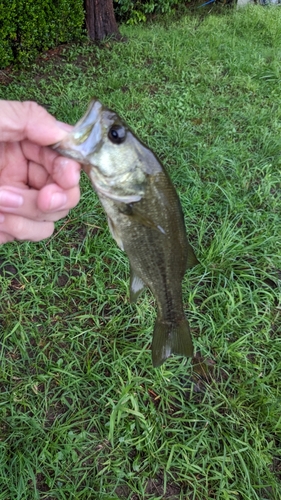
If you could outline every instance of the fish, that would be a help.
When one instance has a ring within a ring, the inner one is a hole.
[[[83,169],[89,177],[94,188],[107,215],[109,229],[118,246],[127,254],[130,264],[130,301],[135,302],[145,287],[149,288],[155,298],[157,306],[157,315],[154,327],[152,343],[152,362],[154,367],[158,367],[173,354],[193,358],[193,345],[189,325],[184,312],[182,293],[182,281],[186,270],[199,263],[187,238],[183,213],[179,198],[170,178],[157,156],[140,140],[117,114],[106,107],[99,100],[93,99],[85,114],[63,140],[52,146],[56,151],[81,163]]]

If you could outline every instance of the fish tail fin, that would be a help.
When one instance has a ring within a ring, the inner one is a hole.
[[[175,323],[166,322],[157,318],[154,329],[152,345],[152,356],[153,366],[156,367],[160,366],[165,360],[173,354],[191,357],[193,356],[193,346],[188,321],[184,318],[179,322],[175,324]]]

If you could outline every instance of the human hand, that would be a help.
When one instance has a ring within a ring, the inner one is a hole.
[[[66,124],[59,122],[42,107],[34,102],[0,101],[0,244],[14,240],[25,240],[38,241],[50,236],[54,230],[54,221],[66,216],[71,208],[78,203],[80,195],[79,187],[80,167],[78,163],[71,159],[65,158],[46,146],[62,140],[72,127]]]

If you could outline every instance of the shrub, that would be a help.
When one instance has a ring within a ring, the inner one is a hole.
[[[174,6],[180,3],[183,3],[184,0],[114,0],[114,8],[117,19],[123,21],[127,22],[129,24],[137,24],[140,22],[146,22],[147,14],[158,13],[168,13],[173,11]]]
[[[83,6],[83,0],[40,0],[40,2],[34,2],[34,0],[2,0],[0,7],[0,67],[4,67],[13,62],[25,63],[32,59],[39,51],[46,50],[59,44],[65,42],[81,37],[83,30],[84,15]]]

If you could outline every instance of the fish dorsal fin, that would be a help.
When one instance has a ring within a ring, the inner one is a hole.
[[[146,286],[142,279],[135,273],[132,267],[130,269],[130,301],[132,302],[136,302],[139,296],[145,287]]]

